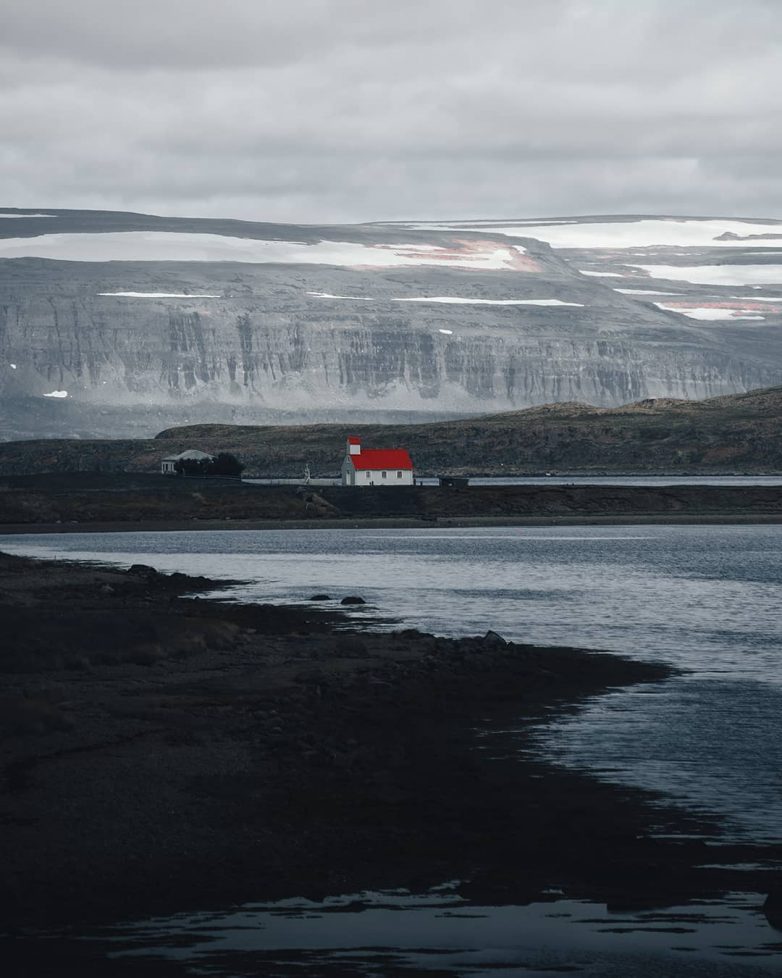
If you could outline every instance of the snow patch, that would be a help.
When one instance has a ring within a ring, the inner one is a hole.
[[[306,294],[314,297],[332,299],[362,301],[376,301],[374,297],[352,296],[346,296],[314,291],[308,291]]]
[[[522,226],[511,222],[475,227],[465,224],[429,226],[445,230],[468,230],[534,238],[548,243],[553,248],[590,249],[594,248],[617,249],[658,246],[743,248],[750,244],[752,248],[780,248],[780,241],[769,240],[768,245],[761,239],[739,240],[750,235],[778,233],[782,237],[782,224],[762,224],[750,221],[709,219],[639,219],[631,221],[601,222],[576,222],[564,225],[556,225],[547,222]],[[716,240],[725,233],[737,235],[739,239]]]
[[[626,277],[619,273],[609,272],[590,271],[581,269],[579,269],[580,274],[587,276],[596,277]]]
[[[102,297],[109,296],[140,298],[182,298],[186,299],[201,298],[220,298],[220,294],[199,294],[177,293],[148,293],[124,291],[110,292],[98,293],[97,295]]]
[[[413,230],[425,230],[446,231],[458,230],[495,231],[499,226],[524,228],[530,226],[568,225],[581,223],[578,219],[562,220],[555,220],[527,219],[523,220],[499,221],[493,220],[482,220],[450,223],[434,222],[389,222],[391,226],[399,226]]]
[[[766,297],[754,295],[748,297],[744,296],[732,296],[729,298],[736,300],[742,300],[754,302],[770,302],[782,304],[782,296],[776,297]]]
[[[566,306],[583,308],[585,304],[552,299],[488,299],[447,296],[423,297],[390,297],[386,299],[375,297],[353,296],[344,296],[318,292],[307,292],[308,295],[322,298],[361,301],[386,301],[420,303],[462,304],[475,305],[508,306],[530,305],[537,306]]]
[[[11,219],[43,218],[55,218],[56,215],[41,213],[31,213],[27,214],[9,213],[0,212],[0,218]]]
[[[685,281],[693,284],[734,286],[755,285],[769,285],[782,284],[782,265],[730,265],[696,266],[644,265],[631,265],[645,272],[651,277],[673,281]]]
[[[393,301],[402,302],[431,303],[509,306],[527,305],[540,306],[559,306],[584,307],[584,304],[564,301],[556,299],[479,299],[456,297],[439,296],[435,297],[406,297],[394,298]]]
[[[45,397],[56,398],[64,398],[68,397],[68,392],[63,390],[56,390],[51,392],[42,395]]]
[[[680,293],[667,292],[652,290],[619,288],[617,287],[613,290],[619,293],[629,295],[645,295],[670,296],[683,295]]]
[[[304,242],[241,238],[207,233],[135,231],[131,232],[57,233],[22,238],[0,239],[0,258],[34,258],[88,262],[135,261],[241,262],[250,263],[325,264],[346,266],[387,267],[431,265],[485,269],[512,268],[529,271],[539,270],[534,263],[523,257],[524,247],[477,240],[454,241],[448,247],[420,244],[365,244],[324,240],[309,244]]]
[[[711,307],[683,307],[675,305],[659,303],[653,303],[660,309],[678,313],[692,319],[707,321],[752,320],[763,320],[764,316],[750,315],[736,315],[741,310]]]

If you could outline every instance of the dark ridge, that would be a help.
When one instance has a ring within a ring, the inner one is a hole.
[[[422,424],[196,425],[164,429],[155,438],[111,440],[57,439],[0,443],[0,475],[50,472],[159,472],[161,456],[193,447],[213,453],[227,451],[238,455],[246,466],[246,476],[301,477],[306,463],[314,475],[337,476],[347,434],[357,434],[374,447],[406,446],[412,455],[418,475],[469,475],[645,473],[782,473],[782,386],[697,401],[668,399],[644,400],[611,409],[571,403],[550,404],[521,411]]]

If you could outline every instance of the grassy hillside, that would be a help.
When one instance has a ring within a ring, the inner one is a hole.
[[[340,425],[266,426],[201,425],[168,429],[153,439],[104,441],[64,440],[10,442],[0,445],[0,475],[58,471],[157,472],[161,457],[190,448],[234,452],[246,463],[248,475],[299,476],[308,463],[314,475],[337,475],[347,434],[360,435],[367,447],[408,447],[420,475],[451,474],[492,475],[556,472],[579,473],[645,472],[758,473],[782,471],[782,386],[701,401],[667,400],[642,401],[614,409],[601,409],[581,404],[567,403],[463,420],[411,425]]]

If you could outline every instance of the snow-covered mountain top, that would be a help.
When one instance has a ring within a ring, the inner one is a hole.
[[[0,210],[0,218],[15,218],[0,224],[0,259],[30,258],[85,262],[127,261],[271,263],[293,265],[320,264],[355,268],[438,267],[483,271],[510,270],[529,273],[541,270],[528,252],[535,243],[560,251],[578,251],[604,262],[610,251],[653,277],[660,277],[650,268],[694,264],[699,254],[713,252],[709,264],[722,264],[721,252],[731,264],[759,254],[767,264],[779,254],[782,268],[782,221],[763,219],[627,216],[557,219],[375,224],[322,227],[176,218],[104,212],[58,211],[16,211]],[[613,278],[625,277],[622,269],[577,268],[585,276]],[[780,282],[781,274],[761,275],[748,277],[746,284]],[[720,280],[677,274],[669,278],[705,283]],[[742,284],[742,276],[735,273],[723,284]]]
[[[690,248],[746,246],[750,242],[754,247],[782,249],[782,221],[772,222],[753,220],[699,218],[634,218],[595,219],[586,218],[531,222],[523,221],[497,222],[483,221],[475,222],[415,223],[408,226],[417,230],[448,231],[469,231],[542,240],[557,249],[616,249],[645,248],[657,246]]]
[[[332,226],[293,225],[106,212],[0,208],[0,438],[66,432],[84,433],[147,431],[186,421],[330,420],[375,417],[449,417],[574,400],[607,407],[649,397],[697,398],[782,383],[782,222],[762,219],[638,215]]]

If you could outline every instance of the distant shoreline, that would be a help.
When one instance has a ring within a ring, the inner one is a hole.
[[[472,486],[468,487],[421,486],[377,488],[264,486],[241,484],[210,484],[205,480],[178,480],[153,477],[60,474],[46,477],[11,478],[0,494],[0,534],[141,530],[340,528],[398,528],[518,526],[766,523],[782,522],[782,485],[717,486],[537,485]]]
[[[8,535],[133,532],[167,532],[233,530],[256,531],[292,529],[323,530],[346,529],[427,529],[501,527],[614,526],[668,525],[673,526],[700,525],[767,525],[782,524],[782,514],[726,514],[690,515],[584,516],[538,517],[469,517],[439,518],[430,520],[405,518],[354,518],[297,520],[200,520],[178,521],[165,520],[129,521],[101,521],[77,523],[0,524],[0,537]]]

